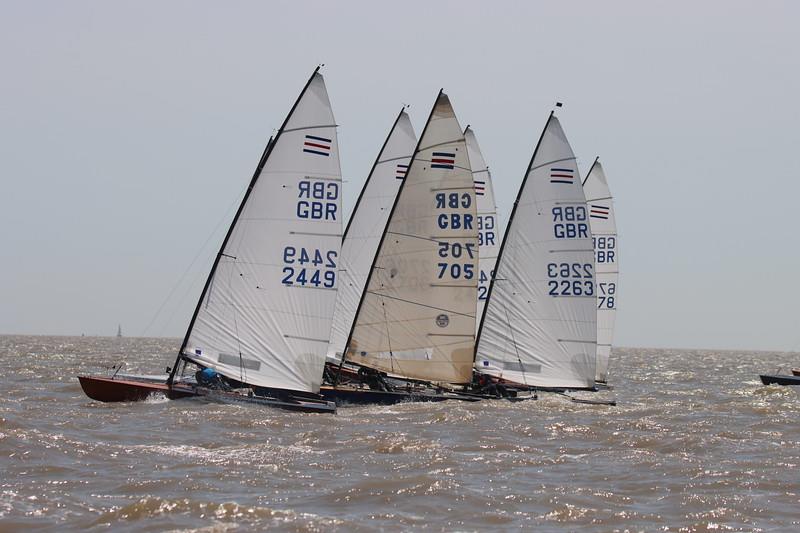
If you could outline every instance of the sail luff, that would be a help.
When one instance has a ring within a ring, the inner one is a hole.
[[[389,217],[389,213],[397,195],[417,141],[409,118],[404,107],[398,114],[373,164],[348,222],[343,239],[339,265],[339,287],[327,355],[328,361],[339,362],[352,328],[356,313],[372,264]]]
[[[535,147],[513,205],[506,228],[507,228],[503,236],[497,258],[496,264],[500,263],[503,257],[510,228],[515,217],[519,203],[527,182],[529,175],[543,138],[555,113],[551,111],[544,127]],[[480,321],[476,338],[475,349],[475,358],[477,358],[477,352],[481,339],[486,313],[486,305],[484,305],[483,312],[480,317]],[[496,277],[496,273],[491,279],[486,300],[488,304],[491,299]]]
[[[432,381],[462,383],[471,381],[475,312],[477,297],[477,212],[474,187],[464,137],[447,96],[440,91],[401,186],[374,262],[347,347],[346,356],[349,361],[404,377]]]
[[[597,362],[596,381],[607,382],[608,367],[614,333],[618,294],[618,263],[619,257],[618,240],[613,200],[603,168],[597,157],[583,182],[593,237],[596,271],[597,325]]]

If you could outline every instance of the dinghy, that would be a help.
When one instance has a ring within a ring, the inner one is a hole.
[[[536,147],[520,188],[504,235],[478,333],[475,356],[476,372],[518,387],[557,390],[595,390],[597,329],[594,261],[589,216],[574,154],[557,118],[551,113]]]
[[[401,184],[369,269],[333,386],[322,388],[321,393],[329,399],[353,401],[354,396],[369,402],[371,396],[389,392],[399,392],[398,401],[417,401],[422,393],[425,399],[478,399],[470,396],[449,393],[441,394],[435,389],[413,393],[391,386],[392,379],[401,379],[410,387],[419,383],[466,384],[471,381],[478,279],[478,233],[475,191],[464,137],[447,95],[440,91]],[[372,390],[342,384],[345,363],[355,365],[363,376],[359,383],[371,382]]]
[[[273,141],[266,148],[214,262],[168,379],[163,384],[145,380],[108,380],[99,376],[78,377],[87,395],[101,401],[137,400],[153,392],[162,392],[168,397],[200,396],[215,401],[256,404],[301,411],[335,412],[335,405],[319,395],[336,295],[338,259],[341,240],[341,178],[336,127],[324,81],[316,68]]]
[[[759,376],[761,380],[764,385],[769,385],[773,384],[786,386],[787,385],[792,386],[796,386],[800,385],[800,376],[794,374],[792,375],[787,375],[778,374],[774,375],[761,375]]]
[[[597,345],[596,358],[597,362],[596,381],[603,385],[607,384],[608,365],[613,337],[616,312],[618,275],[618,242],[613,202],[605,174],[598,158],[596,158],[583,184],[586,200],[595,257],[596,278],[595,289],[597,308]]]

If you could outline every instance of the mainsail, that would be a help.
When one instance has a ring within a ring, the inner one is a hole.
[[[341,239],[341,178],[336,127],[324,81],[317,68],[309,80],[279,131],[264,153],[214,264],[187,332],[181,351],[183,357],[200,365],[212,368],[227,377],[257,386],[312,392],[319,391],[336,295],[338,257]]]
[[[469,125],[464,132],[476,193],[478,226],[479,234],[479,279],[477,309],[477,318],[481,317],[488,293],[490,282],[493,276],[499,250],[500,236],[498,219],[491,174],[483,156],[474,133]],[[476,333],[479,326],[479,320],[476,320]]]
[[[515,382],[542,387],[588,388],[594,386],[596,361],[596,300],[594,294],[594,261],[586,203],[574,154],[556,117],[551,113],[534,153],[519,191],[504,237],[478,335],[475,364],[479,371]]]
[[[601,163],[596,159],[583,184],[589,215],[594,247],[596,272],[597,322],[597,362],[596,381],[607,382],[607,372],[613,337],[616,311],[618,272],[618,239],[612,198]]]
[[[347,346],[346,360],[405,377],[441,382],[464,383],[471,381],[475,330],[474,326],[478,283],[478,235],[475,193],[464,137],[447,96],[440,91],[396,199],[369,275]]]
[[[368,276],[398,191],[407,171],[417,140],[407,113],[402,109],[397,117],[364,185],[345,230],[339,262],[339,278],[336,304],[327,356],[329,360],[338,361],[342,356]]]

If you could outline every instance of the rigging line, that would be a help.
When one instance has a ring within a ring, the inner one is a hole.
[[[391,344],[391,337],[389,328],[388,319],[386,312],[385,304],[382,298],[381,303],[384,316],[384,323],[386,327],[387,343],[389,348],[390,366],[392,372],[394,373],[394,357],[393,350]]]
[[[237,348],[239,356],[240,370],[240,381],[244,384],[246,378],[241,347],[241,343],[238,329],[237,312],[238,308],[234,305],[230,305],[234,321],[234,330],[237,343]],[[231,281],[234,269],[230,269],[229,278],[229,288],[231,288]],[[244,277],[242,272],[238,268],[236,269],[239,273],[240,277]],[[234,259],[234,265],[236,265],[236,261]]]
[[[474,315],[469,314],[451,310],[444,308],[429,305],[400,298],[382,294],[378,293],[374,291],[366,291],[366,293],[375,295],[381,298],[387,298],[431,309],[447,312],[451,314],[462,316],[469,318],[474,318]]]
[[[527,388],[528,386],[524,366],[522,362],[520,357],[518,347],[514,335],[513,328],[510,322],[510,319],[506,305],[503,305],[506,316],[510,334],[515,351],[520,367],[522,374],[523,379],[523,383]]]
[[[228,219],[228,215],[233,206],[236,204],[241,195],[241,191],[225,211],[214,228],[196,254],[190,263],[161,304],[149,323],[142,332],[143,338],[153,324],[163,309],[174,293],[183,281],[190,270],[205,249],[211,239],[217,232],[224,221]]]

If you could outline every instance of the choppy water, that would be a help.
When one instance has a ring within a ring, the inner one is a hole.
[[[270,528],[289,531],[456,530],[511,530],[515,529],[605,531],[797,530],[800,526],[800,390],[761,386],[756,374],[800,361],[798,355],[780,354],[638,349],[616,349],[612,362],[613,394],[620,404],[615,408],[575,404],[551,394],[538,401],[512,404],[501,401],[341,408],[337,415],[300,414],[245,406],[206,404],[198,400],[159,400],[127,404],[100,404],[85,398],[74,375],[98,370],[125,356],[129,371],[154,373],[171,363],[178,344],[177,340],[0,336],[0,529],[152,531],[168,529],[243,530]]]

